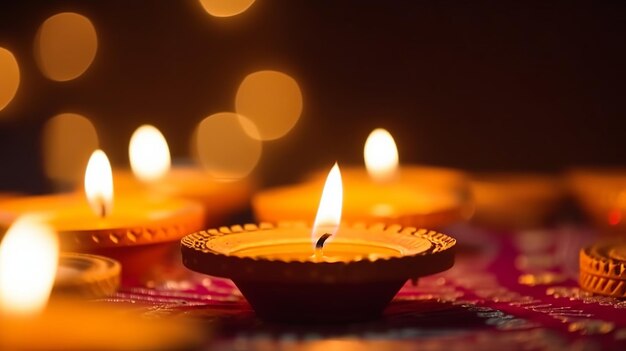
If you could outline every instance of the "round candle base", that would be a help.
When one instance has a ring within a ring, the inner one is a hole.
[[[86,298],[101,298],[105,296],[111,295],[116,292],[120,284],[120,276],[121,266],[119,262],[105,257],[93,255],[74,253],[62,252],[59,257],[59,262],[55,284],[53,290],[53,294],[58,295],[68,295]]]
[[[280,283],[272,282],[244,281],[237,280],[233,281],[261,319],[272,322],[283,323],[339,323],[364,321],[377,319],[405,282],[404,280],[351,284],[334,283],[330,286],[317,284]]]
[[[314,255],[310,228],[301,223],[282,223],[277,227],[267,224],[224,227],[188,235],[182,241],[183,264],[187,267],[198,272],[232,279],[261,319],[274,322],[329,323],[360,321],[377,318],[406,281],[446,270],[454,265],[454,253],[455,239],[437,232],[396,225],[387,226],[383,224],[342,226],[332,238],[326,241],[322,256]]]

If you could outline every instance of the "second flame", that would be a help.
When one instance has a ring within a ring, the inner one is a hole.
[[[104,217],[111,213],[113,202],[113,183],[111,166],[105,153],[101,150],[97,150],[92,153],[86,169],[84,184],[86,196],[90,206],[99,217]]]
[[[150,125],[142,125],[132,135],[129,146],[129,157],[132,170],[136,177],[145,182],[149,182],[157,180],[164,176],[169,170],[171,166],[171,158],[168,145],[166,140],[162,133],[155,127]]]
[[[364,148],[364,158],[367,171],[371,178],[378,182],[386,182],[391,180],[396,176],[399,160],[397,148],[394,139],[388,131],[382,128],[378,128],[371,132],[366,141]]]

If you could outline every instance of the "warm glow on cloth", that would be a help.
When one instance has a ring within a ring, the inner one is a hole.
[[[251,137],[258,138],[262,140],[274,140],[282,137],[290,131],[298,121],[302,112],[302,94],[296,80],[282,72],[266,70],[253,73],[247,76],[239,86],[236,97],[236,112],[252,121],[257,129],[250,129],[247,124],[242,123],[245,130]]]
[[[340,169],[336,162],[330,171],[326,180],[315,219],[312,232],[312,238],[314,245],[320,237],[325,234],[335,234],[341,222],[343,195],[343,189]]]
[[[55,233],[50,227],[39,222],[35,217],[25,216],[20,218],[10,227],[0,245],[0,313],[5,314],[11,314],[25,316],[37,314],[45,308],[54,283],[58,262],[59,243]]]
[[[89,68],[95,57],[98,45],[98,41],[95,28],[89,19],[77,13],[65,12],[53,16],[47,19],[40,27],[35,40],[35,58],[40,69],[47,78],[57,81],[66,81],[74,79],[80,76]]]
[[[44,169],[47,176],[51,179],[64,185],[68,185],[75,186],[81,183],[84,175],[84,168],[87,163],[92,152],[98,148],[99,142],[98,136],[95,128],[92,122],[87,118],[81,115],[73,113],[63,113],[53,117],[45,124],[42,137],[44,165]]]
[[[0,47],[0,111],[4,109],[11,101],[14,97],[20,84],[20,73],[18,64],[13,54],[7,49]]]
[[[384,129],[378,128],[371,132],[365,143],[364,150],[364,158],[367,171],[370,177],[376,181],[383,182],[388,181],[394,178],[397,172],[399,161],[397,148],[394,140],[390,133]]]
[[[113,183],[111,166],[105,153],[101,150],[95,150],[88,163],[85,174],[85,181],[84,186],[87,199],[91,207],[96,214],[103,217],[111,213],[113,202]]]
[[[170,154],[167,142],[162,133],[156,127],[149,125],[143,125],[134,132],[131,138],[129,148],[129,157],[132,170],[136,177],[143,181],[147,182],[154,181],[163,177],[169,171],[171,164]]]

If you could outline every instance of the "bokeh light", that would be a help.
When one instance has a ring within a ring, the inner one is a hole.
[[[49,178],[62,186],[66,185],[71,187],[73,185],[80,184],[83,178],[85,167],[92,152],[98,148],[99,143],[96,129],[89,119],[83,116],[72,113],[62,113],[50,119],[44,127],[43,134],[43,142],[44,170]]]
[[[40,27],[35,40],[35,58],[40,69],[47,78],[57,81],[67,81],[77,78],[86,71],[94,59],[97,51],[98,41],[95,28],[89,19],[79,14],[67,12],[55,15],[47,19]]]
[[[221,180],[235,180],[245,177],[254,169],[260,158],[262,151],[262,144],[258,137],[253,139],[248,133],[254,134],[255,128],[253,122],[247,120],[243,117],[231,112],[222,112],[210,116],[201,121],[196,130],[192,139],[192,152],[204,169],[215,178]],[[245,121],[246,131],[244,131],[241,121]]]
[[[256,0],[200,0],[200,3],[206,12],[213,16],[218,17],[229,17],[237,15],[247,10]]]
[[[251,137],[259,137],[263,140],[273,140],[282,137],[292,129],[300,117],[302,110],[302,94],[297,82],[291,77],[281,72],[265,70],[253,73],[247,76],[240,85],[236,95],[236,112],[240,115],[246,117],[256,125],[259,131],[245,129]]]
[[[18,64],[12,52],[4,48],[0,47],[0,111],[4,109],[11,101],[15,95],[19,86],[20,80],[20,73]]]

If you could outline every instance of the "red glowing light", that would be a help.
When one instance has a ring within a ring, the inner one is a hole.
[[[615,210],[611,210],[608,214],[608,223],[612,226],[618,225],[622,220],[622,214],[620,210],[618,209],[613,209]]]

